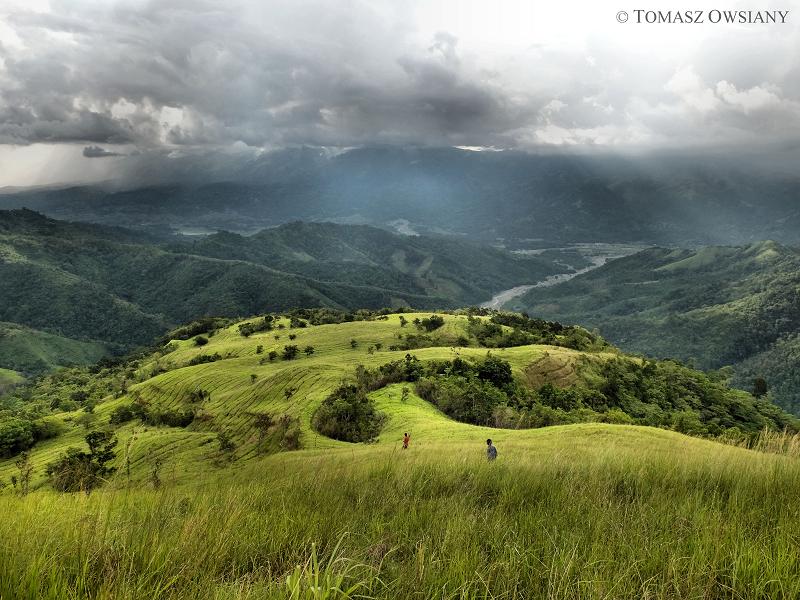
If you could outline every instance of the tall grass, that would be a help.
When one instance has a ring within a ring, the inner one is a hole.
[[[696,440],[671,452],[645,445],[614,443],[542,451],[530,446],[503,446],[499,462],[489,465],[465,445],[445,444],[418,452],[394,452],[386,448],[280,455],[247,470],[203,484],[157,490],[107,490],[87,496],[37,492],[23,499],[7,493],[0,498],[0,598],[362,598],[537,598],[560,599],[800,598],[800,461]]]

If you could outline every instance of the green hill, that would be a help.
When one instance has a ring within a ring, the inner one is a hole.
[[[524,257],[463,241],[432,237],[407,237],[364,226],[294,223],[247,238],[223,232],[195,242],[167,241],[117,228],[56,221],[26,210],[0,212],[0,320],[79,342],[75,347],[103,348],[105,353],[118,354],[149,343],[175,325],[208,315],[233,317],[300,306],[317,306],[351,310],[362,307],[411,306],[426,309],[480,303],[499,290],[565,270],[556,257]],[[0,362],[0,366],[34,372],[51,365],[85,361],[73,350],[58,353],[63,344],[51,344],[53,355],[42,363]]]
[[[73,596],[150,598],[359,597],[357,592],[382,599],[412,594],[425,598],[506,597],[603,598],[612,587],[615,598],[745,595],[756,588],[760,597],[789,598],[798,592],[797,515],[792,503],[800,477],[797,459],[682,435],[664,426],[708,436],[712,429],[730,442],[790,453],[797,441],[777,433],[758,436],[760,428],[798,428],[798,423],[774,407],[674,363],[646,362],[623,355],[586,332],[509,315],[444,314],[441,325],[427,313],[360,315],[367,320],[315,325],[331,313],[307,311],[302,321],[252,319],[209,331],[183,330],[160,351],[121,363],[63,371],[22,388],[3,402],[1,444],[20,420],[34,420],[43,436],[30,450],[33,493],[21,500],[9,481],[20,474],[19,455],[0,460],[0,508],[14,519],[0,519],[0,595],[21,598]],[[71,447],[84,447],[87,432],[109,430],[117,437],[115,471],[100,490],[89,495],[51,492],[44,469]],[[375,443],[355,444],[326,437],[316,431],[317,413],[344,381],[358,382],[379,415]],[[482,423],[464,422],[481,402],[500,399]],[[519,341],[525,335],[550,341],[490,349],[478,344]],[[482,456],[488,436],[495,440],[501,457],[489,466]],[[514,429],[525,418],[544,418],[536,428]],[[659,416],[663,427],[631,426]],[[394,350],[422,337],[429,346]],[[411,431],[411,449],[402,451],[398,440]],[[287,344],[301,349],[295,358],[284,357]]]
[[[70,365],[96,363],[106,352],[106,345],[94,342],[87,342],[68,338],[25,327],[17,324],[0,322],[0,363],[12,370],[27,373],[39,373],[53,370],[59,367]]]
[[[523,297],[512,302],[511,306],[548,318],[598,329],[605,337],[625,350],[660,357],[675,357],[705,369],[715,369],[728,365],[735,366],[735,384],[751,389],[755,377],[765,377],[777,404],[800,415],[800,387],[794,382],[792,352],[788,350],[800,329],[800,251],[772,242],[762,242],[742,247],[710,247],[694,250],[653,248],[609,263],[605,266],[550,288],[534,288]]]

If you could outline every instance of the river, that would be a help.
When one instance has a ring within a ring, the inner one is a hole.
[[[533,288],[548,287],[565,282],[579,275],[586,273],[604,265],[610,260],[623,257],[642,250],[644,246],[631,245],[601,244],[577,244],[568,248],[559,248],[516,251],[517,253],[524,254],[538,255],[547,250],[577,250],[592,264],[577,270],[572,270],[549,276],[542,280],[533,284],[520,285],[498,292],[490,300],[479,305],[485,308],[500,309],[507,303],[513,299],[521,296]]]

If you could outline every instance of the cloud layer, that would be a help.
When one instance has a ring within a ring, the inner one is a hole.
[[[414,2],[347,0],[334,3],[320,0],[258,1],[161,0],[157,2],[55,0],[38,12],[18,5],[0,14],[0,144],[83,143],[86,158],[119,155],[97,144],[134,146],[144,152],[239,146],[271,148],[302,144],[343,147],[371,144],[459,145],[525,149],[550,145],[640,147],[732,146],[796,141],[800,135],[800,39],[796,25],[714,28],[686,39],[686,30],[616,25],[611,8],[598,14],[606,21],[571,37],[568,44],[514,38],[508,44],[490,43],[445,27],[433,30]],[[651,32],[664,42],[660,47],[649,43]],[[549,13],[549,19],[569,18],[566,7],[563,15]]]

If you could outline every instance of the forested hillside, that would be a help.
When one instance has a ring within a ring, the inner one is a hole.
[[[0,212],[0,320],[78,343],[59,352],[54,344],[46,357],[32,350],[33,341],[23,353],[7,350],[0,355],[0,366],[24,372],[35,372],[97,356],[97,351],[116,353],[151,342],[173,325],[207,315],[237,316],[301,306],[348,309],[402,306],[445,308],[486,301],[496,290],[536,281],[566,268],[548,257],[524,257],[463,241],[400,235],[364,226],[295,223],[248,238],[223,232],[192,243],[176,241],[169,243],[154,237],[117,228],[56,221],[26,210]]]
[[[633,160],[617,155],[504,152],[473,152],[457,148],[383,147],[359,147],[333,156],[316,147],[285,149],[249,159],[216,155],[176,157],[140,165],[134,176],[110,189],[98,186],[27,190],[0,195],[0,208],[30,207],[53,217],[149,229],[196,228],[250,231],[297,220],[363,223],[384,226],[402,218],[420,233],[441,232],[465,235],[486,241],[543,239],[552,242],[641,242],[649,244],[738,244],[765,239],[796,243],[800,215],[796,202],[800,182],[792,175],[773,171],[774,165],[762,166],[758,157],[702,156],[669,153]]]
[[[734,382],[746,389],[752,389],[754,380],[762,376],[778,404],[796,413],[800,412],[800,386],[796,379],[797,334],[800,330],[800,251],[771,241],[741,247],[707,247],[699,250],[654,248],[612,262],[596,270],[554,287],[534,289],[511,305],[541,316],[598,328],[605,337],[625,350],[660,357],[675,357],[705,369],[714,369],[729,365],[734,367]]]

